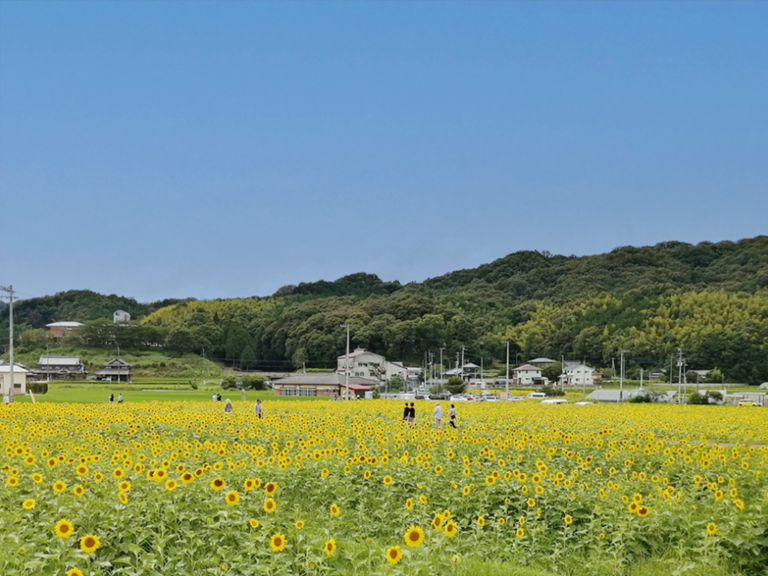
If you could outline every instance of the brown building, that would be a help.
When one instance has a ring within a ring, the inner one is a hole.
[[[79,322],[65,321],[46,324],[46,327],[54,338],[59,338],[63,336],[75,334],[83,324]]]
[[[96,380],[106,380],[116,382],[128,382],[130,378],[131,365],[119,358],[115,358],[104,365],[100,371],[95,374]]]
[[[85,379],[87,372],[79,357],[63,356],[41,356],[38,362],[38,366],[31,373],[35,380],[80,380]]]
[[[334,373],[308,373],[306,374],[296,374],[277,380],[273,384],[273,390],[276,395],[287,396],[305,396],[346,397],[345,390],[346,380],[344,374]],[[377,381],[359,377],[349,376],[349,396],[364,397],[366,392],[375,390],[378,385]]]

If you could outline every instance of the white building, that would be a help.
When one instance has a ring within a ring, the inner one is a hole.
[[[26,394],[26,377],[29,372],[26,368],[19,364],[14,362],[13,371],[13,380],[15,385],[13,391],[13,395],[22,395]],[[11,387],[10,370],[10,364],[3,361],[0,365],[0,397],[3,397],[9,393]]]
[[[540,368],[531,364],[528,364],[518,367],[513,370],[514,376],[514,384],[519,385],[531,385],[540,383],[542,380],[542,372]]]
[[[113,323],[121,323],[130,322],[132,316],[127,312],[122,310],[118,310],[113,313]]]
[[[387,370],[387,362],[384,356],[368,351],[363,348],[357,348],[352,352],[350,352],[348,361],[349,363],[350,376],[376,380],[381,381],[386,378]],[[346,369],[347,355],[342,355],[337,358],[337,373],[344,373]]]
[[[581,386],[588,385],[592,385],[594,381],[593,378],[594,369],[584,364],[578,363],[570,363],[566,362],[565,370],[561,378],[562,383],[566,385]]]
[[[386,370],[385,379],[388,380],[395,376],[400,376],[403,382],[407,381],[409,372],[408,368],[404,366],[402,362],[392,362],[386,361]]]

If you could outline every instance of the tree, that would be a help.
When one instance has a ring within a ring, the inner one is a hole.
[[[453,394],[460,394],[466,391],[466,384],[461,378],[456,376],[452,376],[447,380],[446,387],[449,392]]]
[[[558,382],[560,377],[562,373],[562,366],[561,362],[556,362],[552,364],[543,368],[542,371],[542,376],[548,379],[553,382]]]
[[[250,344],[251,337],[244,328],[239,326],[233,326],[228,330],[225,348],[226,355],[229,360],[236,360],[240,359],[244,349]]]
[[[252,367],[255,362],[257,358],[254,350],[250,343],[245,346],[240,356],[240,360],[242,368],[247,368]]]

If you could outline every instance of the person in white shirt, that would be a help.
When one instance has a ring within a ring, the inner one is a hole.
[[[449,423],[451,427],[456,428],[455,422],[456,418],[456,410],[454,404],[451,404],[449,412]]]
[[[435,406],[434,412],[435,426],[437,428],[441,428],[442,426],[441,422],[442,418],[443,410],[438,400]]]
[[[259,400],[258,399],[254,406],[254,411],[256,415],[259,419],[262,419],[262,410],[261,401]]]

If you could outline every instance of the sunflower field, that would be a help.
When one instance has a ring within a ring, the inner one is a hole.
[[[0,410],[0,573],[4,575],[110,576],[232,575],[481,574],[480,565],[513,565],[564,574],[632,574],[632,567],[655,558],[677,568],[675,574],[766,574],[768,563],[768,414],[759,408],[638,405],[545,406],[531,402],[459,404],[458,428],[435,429],[431,420],[432,403],[416,403],[421,422],[410,425],[400,420],[401,403],[381,400],[360,402],[264,403],[265,419],[256,419],[249,403],[235,403],[234,413],[224,414],[221,404],[161,402],[118,405],[13,404]]]

